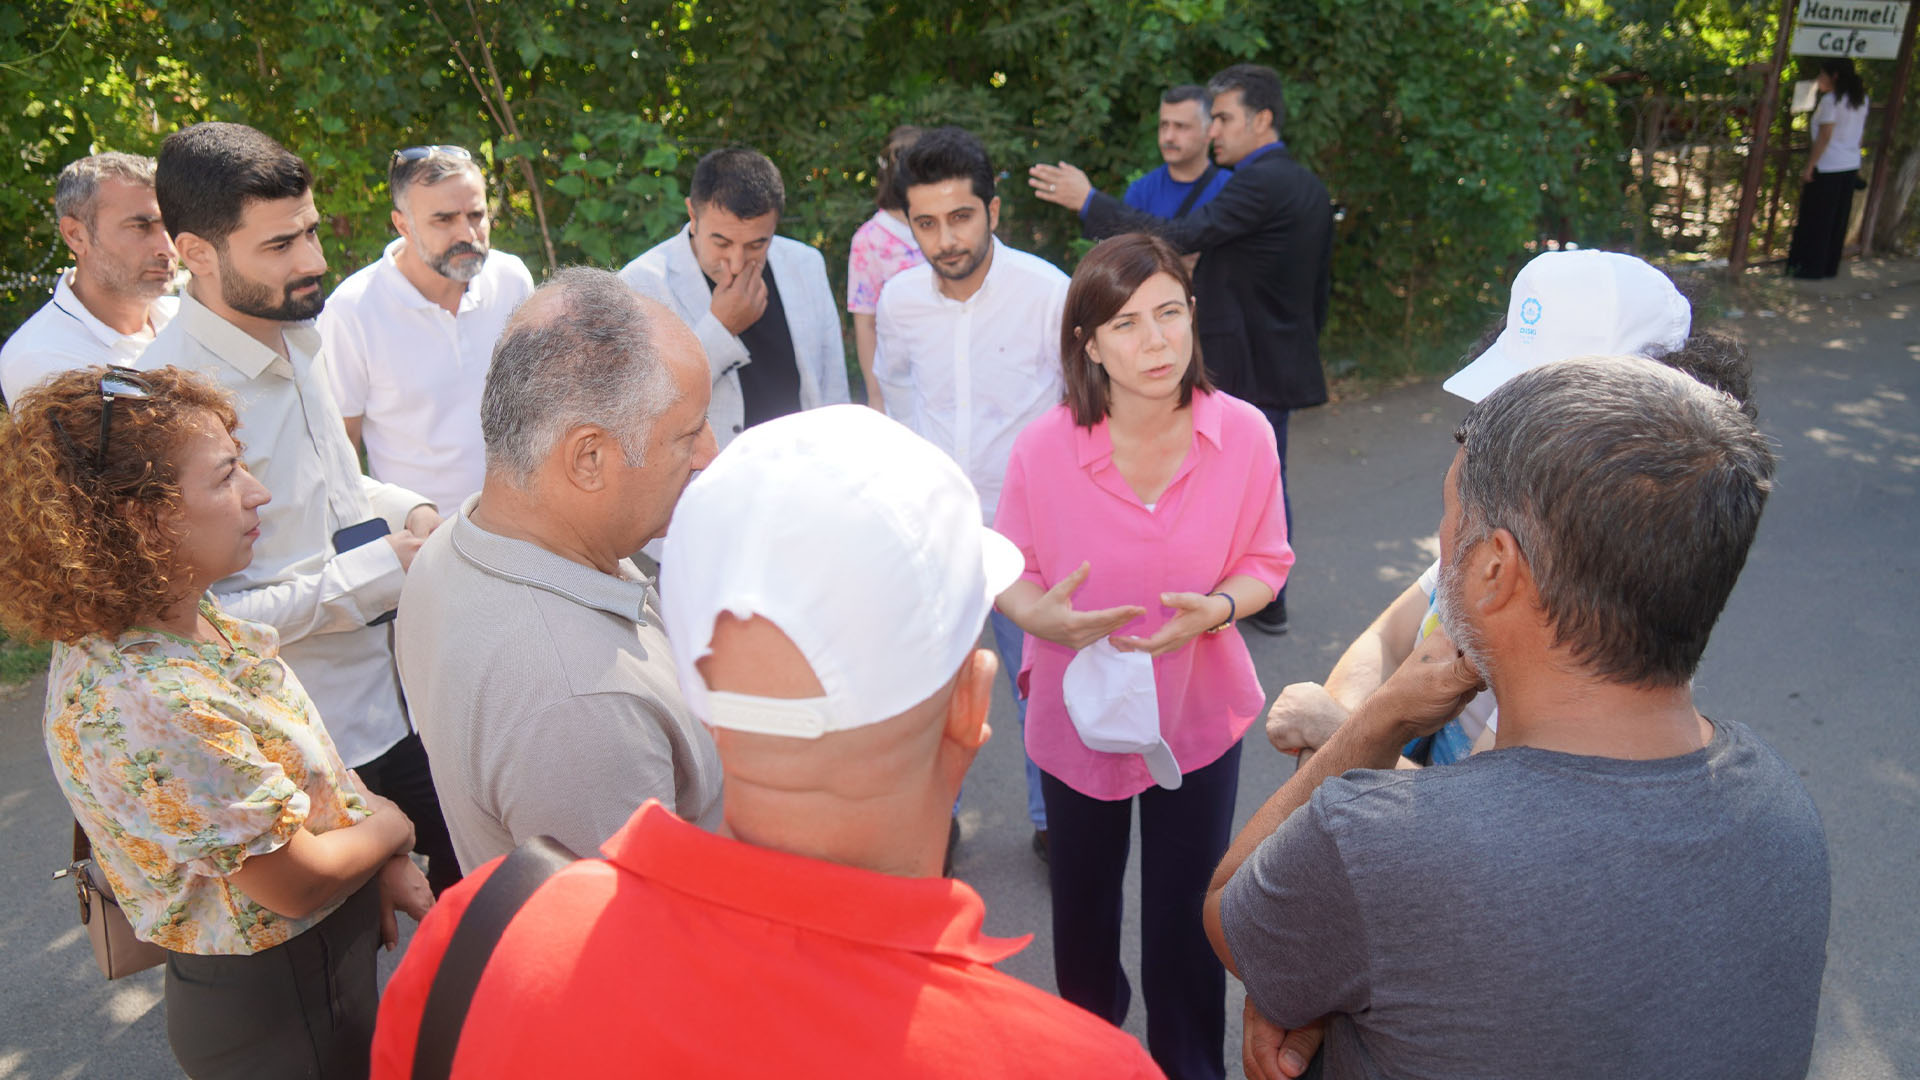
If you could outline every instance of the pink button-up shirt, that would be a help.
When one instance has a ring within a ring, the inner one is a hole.
[[[1149,511],[1115,466],[1106,420],[1091,429],[1077,427],[1064,404],[1044,413],[1022,432],[1014,446],[994,526],[1027,556],[1024,578],[1048,589],[1088,561],[1090,575],[1073,599],[1074,607],[1087,611],[1135,603],[1148,611],[1116,633],[1149,637],[1176,613],[1158,602],[1161,592],[1212,593],[1224,579],[1244,573],[1278,590],[1295,558],[1287,540],[1276,446],[1271,426],[1257,408],[1222,393],[1193,395],[1193,441],[1171,484]],[[1162,733],[1183,771],[1190,772],[1214,762],[1241,738],[1266,701],[1239,629],[1230,628],[1153,659]],[[1028,635],[1020,677],[1030,694],[1026,723],[1026,750],[1039,767],[1085,795],[1108,800],[1130,797],[1153,785],[1141,756],[1094,752],[1081,742],[1065,709],[1061,681],[1075,650]]]

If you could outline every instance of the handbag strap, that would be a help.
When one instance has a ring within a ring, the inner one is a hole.
[[[546,881],[580,857],[550,837],[539,836],[518,847],[505,858],[476,893],[453,932],[430,987],[421,1018],[411,1074],[413,1080],[446,1080],[449,1076],[465,1020],[480,979],[504,931],[523,906]]]
[[[1181,218],[1187,214],[1218,172],[1218,166],[1210,161],[1205,170],[1192,185],[1174,213],[1173,218]]]
[[[77,864],[91,857],[91,846],[88,838],[81,826],[76,819],[73,825],[72,862]]]

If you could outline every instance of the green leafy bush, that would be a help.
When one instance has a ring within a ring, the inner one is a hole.
[[[776,4],[738,0],[423,0],[387,5],[321,0],[238,7],[209,0],[30,0],[0,13],[0,214],[14,242],[0,259],[0,333],[9,330],[45,296],[22,273],[62,264],[46,208],[57,168],[94,148],[152,152],[167,131],[202,118],[245,120],[277,136],[313,164],[335,278],[375,258],[390,235],[383,176],[392,149],[419,142],[461,142],[482,155],[500,212],[495,242],[537,268],[580,262],[616,267],[678,228],[692,160],[720,144],[750,143],[774,158],[789,182],[788,234],[823,248],[838,279],[851,233],[871,212],[873,157],[896,123],[961,123],[982,135],[1002,169],[1003,235],[1069,266],[1083,249],[1073,215],[1033,200],[1024,181],[1028,163],[1068,158],[1112,190],[1157,162],[1152,121],[1159,90],[1246,59],[1272,64],[1288,83],[1287,141],[1348,210],[1336,243],[1334,309],[1326,349],[1335,370],[1387,374],[1449,358],[1498,305],[1508,276],[1545,237],[1613,244],[1633,235],[1625,193],[1630,179],[1618,108],[1642,83],[1721,79],[1766,48],[1765,7],[1729,0],[1613,4],[1518,4],[1500,0],[1317,0],[1269,5],[1210,0],[942,0]]]

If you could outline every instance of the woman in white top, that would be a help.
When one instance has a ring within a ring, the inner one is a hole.
[[[1862,144],[1869,103],[1866,91],[1850,57],[1821,59],[1817,83],[1821,96],[1811,120],[1813,143],[1803,175],[1804,183],[1798,217],[1788,257],[1788,271],[1793,277],[1812,279],[1836,277],[1850,221],[1851,203],[1858,183]]]

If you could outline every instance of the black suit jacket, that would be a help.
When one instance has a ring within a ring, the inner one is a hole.
[[[1327,318],[1333,224],[1330,200],[1323,183],[1280,147],[1236,166],[1232,177],[1212,201],[1175,220],[1142,213],[1103,193],[1095,192],[1086,209],[1085,224],[1088,235],[1105,237],[1132,230],[1159,233],[1181,251],[1202,253],[1195,273],[1196,329],[1209,375],[1220,389],[1262,407],[1293,409],[1325,403],[1327,391],[1317,340]]]

